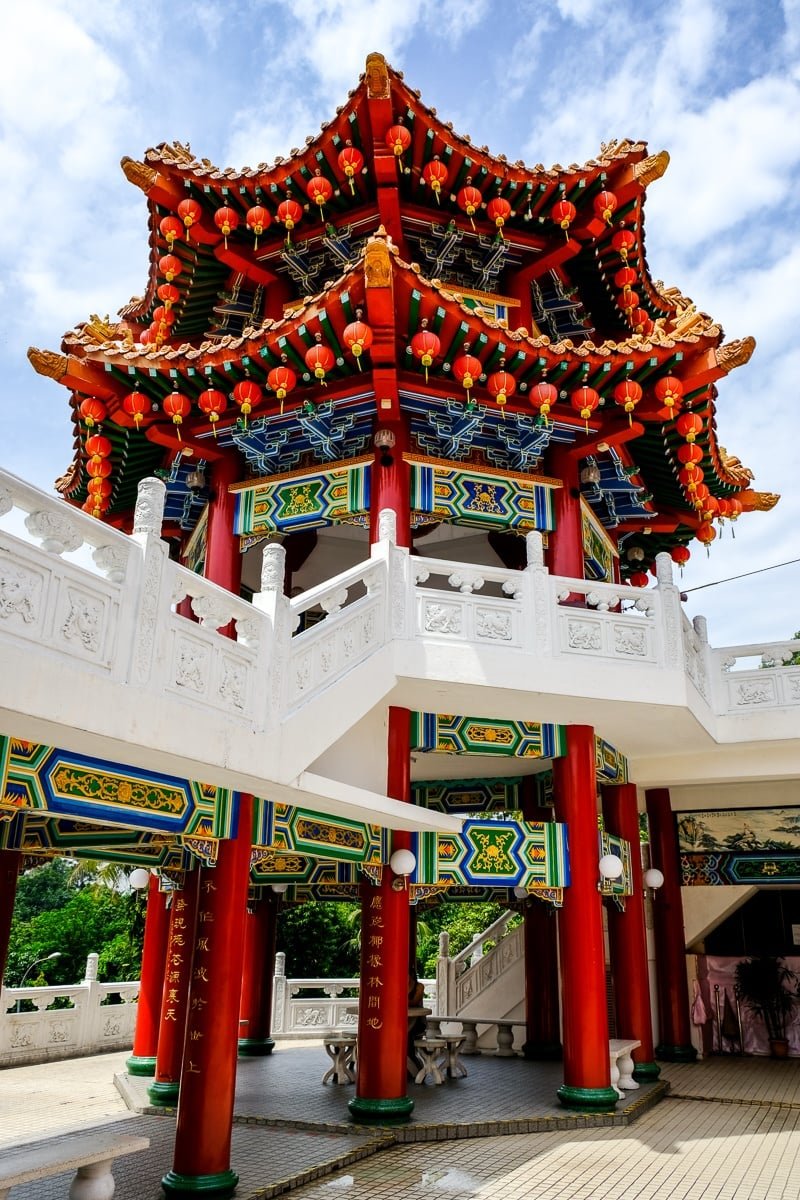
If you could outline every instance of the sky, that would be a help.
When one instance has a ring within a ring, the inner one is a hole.
[[[1,6],[0,33],[4,56],[0,84],[0,466],[49,491],[73,457],[65,389],[36,375],[25,358],[28,345],[58,350],[63,332],[94,313],[112,313],[145,288],[148,260],[145,200],[118,168],[123,154],[142,159],[146,147],[178,138],[222,168],[270,162],[316,133],[356,84],[368,52],[378,49],[455,129],[514,161],[570,164],[594,158],[603,142],[627,136],[671,153],[670,169],[649,188],[644,215],[650,275],[680,289],[723,326],[728,340],[754,335],[758,346],[750,363],[719,382],[718,440],[755,472],[755,488],[783,495],[773,512],[747,514],[706,551],[697,542],[679,584],[690,593],[685,610],[707,615],[712,645],[728,645],[785,638],[800,630],[800,564],[707,588],[702,585],[800,558],[797,414],[800,359],[800,0],[618,0],[614,5],[589,0],[358,0],[172,0],[28,0]]]

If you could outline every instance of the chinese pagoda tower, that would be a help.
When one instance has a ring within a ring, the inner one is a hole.
[[[75,434],[75,459],[57,486],[65,500],[129,532],[139,483],[156,474],[167,485],[164,531],[175,557],[221,586],[249,598],[257,590],[264,542],[283,541],[286,595],[305,590],[360,562],[387,532],[412,554],[522,569],[530,531],[542,535],[549,572],[572,580],[646,587],[660,553],[683,565],[696,545],[709,545],[721,524],[775,502],[752,488],[752,474],[717,441],[716,386],[752,356],[753,338],[724,343],[721,328],[675,289],[652,279],[645,258],[643,214],[647,190],[667,170],[668,156],[631,141],[610,142],[585,166],[527,166],[475,146],[436,116],[379,54],[371,54],[358,86],[320,133],[270,166],[220,170],[179,143],[161,145],[121,168],[146,197],[150,252],[146,288],[113,321],[95,316],[66,335],[60,353],[30,350],[32,366],[66,388]],[[182,1069],[175,1166],[163,1183],[169,1195],[229,1195],[236,1181],[229,1162],[240,979],[257,994],[253,947],[243,950],[249,843],[243,802],[239,837],[226,842],[182,909],[210,966],[195,963]],[[596,878],[597,834],[594,733],[587,725],[569,726],[552,774],[557,818],[568,830],[571,879],[558,920],[562,974],[582,979],[549,1009],[527,1014],[531,1058],[564,1040],[564,1104],[606,1111],[617,1100],[609,1080],[602,921]],[[405,1039],[409,919],[408,893],[393,886],[387,879],[365,893],[362,983],[382,972],[383,1008],[359,1013],[359,1074],[352,1115],[362,1121],[407,1118]],[[641,1079],[655,1075],[641,902],[631,900],[641,928],[620,938],[640,980],[626,996]],[[403,801],[411,797],[409,755],[415,712],[395,707],[388,712],[387,794]],[[624,781],[603,798],[607,824],[628,839],[637,839],[636,788]],[[663,1056],[691,1056],[682,1016],[670,1023],[670,997],[685,1009],[680,979],[673,980],[660,1025]],[[553,923],[530,917],[530,934],[556,973]],[[520,805],[528,820],[545,820],[541,796],[531,795]],[[447,634],[447,613],[430,611],[430,630]],[[393,850],[408,850],[411,834],[394,833]],[[368,959],[370,942],[391,948]],[[275,939],[266,917],[262,944]]]

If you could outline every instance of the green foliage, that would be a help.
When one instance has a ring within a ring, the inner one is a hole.
[[[765,956],[748,959],[737,963],[735,973],[735,991],[738,998],[742,1000],[754,1015],[763,1019],[769,1040],[782,1040],[786,1038],[787,1025],[798,998],[798,977],[786,964],[782,958]]]
[[[353,977],[359,974],[359,951],[353,940],[352,911],[359,906],[346,902],[310,902],[283,907],[279,912],[277,935],[277,949],[286,953],[286,975],[293,978],[338,977]]]
[[[67,903],[72,893],[70,885],[71,866],[66,860],[58,858],[24,873],[18,880],[14,911],[14,920],[24,922],[44,912],[59,909]]]
[[[100,956],[100,980],[134,979],[138,977],[141,954],[141,924],[136,897],[99,886],[79,888],[67,884],[65,892],[54,885],[57,873],[27,885],[34,898],[25,898],[22,912],[30,911],[42,903],[47,896],[62,902],[47,910],[36,911],[25,920],[16,914],[12,924],[5,981],[8,986],[18,986],[27,968],[35,961],[59,950],[61,957],[41,965],[39,975],[49,984],[69,984],[79,982],[83,977],[87,954],[97,952]],[[27,874],[20,881],[20,888],[28,878]]]
[[[451,956],[462,950],[479,934],[501,916],[505,909],[501,904],[488,902],[445,902],[424,911],[424,919],[418,923],[417,957],[419,974],[427,979],[434,975],[438,953],[438,939],[440,931],[445,930],[450,934],[450,952]],[[511,926],[519,921],[512,918]]]

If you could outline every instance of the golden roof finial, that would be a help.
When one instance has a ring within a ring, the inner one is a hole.
[[[715,352],[717,364],[726,374],[738,367],[747,363],[751,357],[756,347],[756,341],[754,337],[750,336],[743,339],[735,340],[718,347]]]
[[[367,55],[365,71],[368,97],[377,99],[390,98],[390,86],[387,66],[384,56],[378,52],[373,52]]]
[[[157,178],[157,172],[152,168],[127,156],[123,156],[120,163],[123,173],[129,181],[146,193],[153,187]]]
[[[66,375],[68,363],[68,357],[48,350],[41,350],[32,346],[27,350],[27,356],[33,367],[38,374],[59,381]]]
[[[664,175],[670,161],[670,155],[665,149],[655,154],[647,157],[635,165],[633,169],[634,178],[645,188],[652,182]]]
[[[376,235],[368,239],[365,251],[365,282],[367,288],[388,287],[391,281],[391,263],[389,245],[385,231],[381,225]]]

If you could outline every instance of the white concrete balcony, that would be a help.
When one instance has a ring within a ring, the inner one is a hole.
[[[586,722],[635,761],[637,781],[652,783],[747,775],[800,774],[800,666],[736,671],[736,662],[758,655],[780,665],[795,647],[791,643],[711,649],[702,618],[686,621],[668,555],[659,555],[657,587],[643,590],[551,576],[544,565],[540,534],[528,534],[528,565],[521,572],[412,556],[395,545],[391,513],[382,514],[380,540],[369,559],[290,601],[283,596],[283,549],[274,543],[265,548],[260,588],[251,605],[170,561],[159,535],[164,488],[154,479],[142,483],[132,536],[124,535],[5,473],[0,473],[0,731],[10,735],[345,815],[381,811],[400,827],[426,828],[420,813],[405,827],[399,806],[379,795],[309,773],[313,764],[370,713],[394,703],[421,710],[561,723]],[[728,766],[715,753],[726,746]]]

